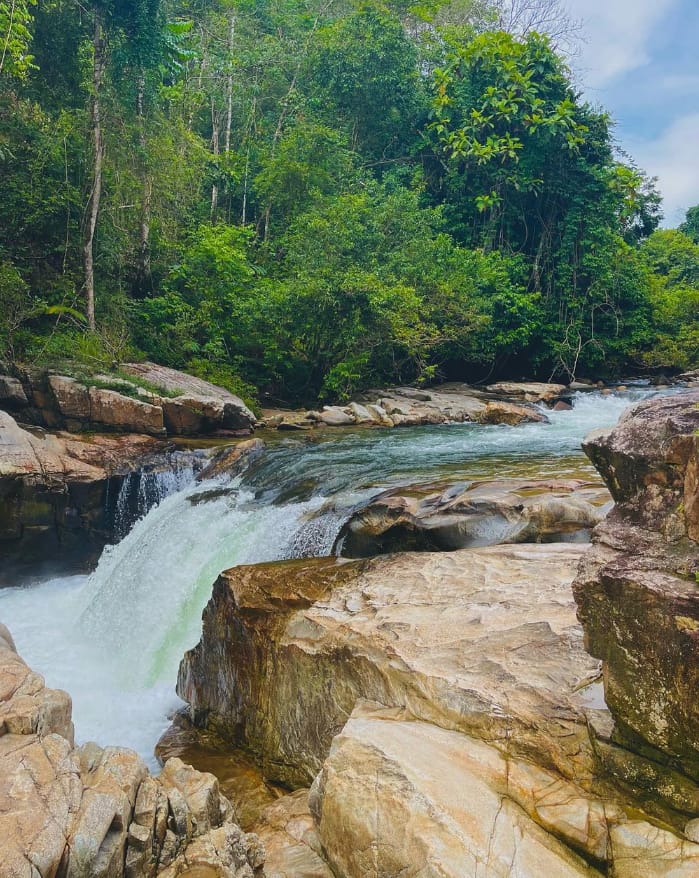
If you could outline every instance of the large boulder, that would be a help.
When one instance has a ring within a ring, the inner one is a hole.
[[[335,547],[347,557],[365,557],[387,552],[409,550],[445,550],[511,543],[569,541],[587,541],[590,530],[604,518],[609,506],[609,493],[603,486],[579,480],[538,480],[509,479],[451,486],[436,492],[433,485],[411,486],[409,490],[393,489],[385,492],[354,513],[341,529]]]
[[[226,389],[186,373],[155,364],[147,363],[126,363],[121,367],[123,371],[144,381],[154,388],[154,392],[163,391],[159,404],[163,407],[166,428],[168,433],[190,435],[218,430],[249,431],[254,429],[256,422],[255,416],[240,398]]]
[[[75,377],[47,370],[30,370],[23,374],[21,380],[0,375],[0,409],[21,410],[25,422],[52,429],[56,428],[72,431],[132,432],[157,436],[172,435],[196,436],[217,433],[247,435],[255,429],[256,418],[240,398],[221,387],[182,372],[150,363],[128,363],[121,366],[116,374],[109,373]]]
[[[571,845],[574,839],[590,859],[606,860],[609,832],[604,804],[552,775],[463,734],[396,715],[396,711],[377,711],[360,705],[337,737],[312,790],[311,800],[325,854],[337,874],[359,878],[368,875],[420,875],[453,878],[484,875],[493,878],[555,876],[559,878],[600,878],[601,873],[554,835],[559,831]]]
[[[546,402],[551,402],[557,399],[569,389],[564,385],[540,382],[499,382],[485,387],[487,392],[501,396],[533,403]]]
[[[233,568],[220,576],[204,614],[201,644],[186,654],[180,669],[177,692],[188,701],[191,716],[233,742],[242,744],[259,754],[266,776],[295,785],[308,785],[320,769],[333,739],[360,698],[406,708],[421,719],[469,732],[493,743],[508,738],[511,747],[571,775],[592,758],[585,721],[575,704],[577,688],[597,675],[599,665],[584,652],[568,586],[583,550],[576,545],[501,547],[441,554],[405,554],[352,562],[318,559]]]
[[[332,558],[239,567],[220,576],[204,614],[202,641],[182,662],[177,686],[195,723],[256,754],[266,776],[299,788],[312,784],[309,803],[316,825],[314,832],[300,806],[305,794],[299,792],[297,819],[291,802],[261,822],[280,876],[293,875],[294,856],[305,866],[297,874],[314,876],[316,844],[334,873],[349,878],[415,876],[482,876],[486,878],[619,875],[625,876],[691,875],[699,851],[692,820],[699,812],[699,785],[619,745],[611,731],[613,723],[598,690],[599,664],[584,650],[569,582],[586,550],[575,545],[528,545],[465,550],[445,554],[411,553],[350,562]]]
[[[699,451],[699,392],[694,391],[642,403],[629,411],[613,431],[591,438],[584,447],[610,488],[617,504],[608,518],[594,533],[594,549],[585,559],[573,588],[589,651],[603,661],[606,700],[617,724],[613,735],[630,749],[651,758],[657,766],[669,764],[679,772],[699,780],[699,704],[695,696],[699,681]]]
[[[84,428],[113,429],[119,432],[143,433],[158,436],[165,436],[165,430],[162,409],[159,405],[133,398],[117,390],[86,385],[72,378],[58,375],[49,375],[48,382],[56,401],[59,414],[65,420],[66,426],[79,430]]]
[[[139,755],[127,749],[86,744],[74,749],[70,698],[66,693],[46,688],[42,677],[31,671],[17,654],[8,631],[0,625],[0,875],[45,878],[152,878],[159,873],[168,876],[203,874],[225,878],[250,878],[261,873],[264,853],[257,837],[245,834],[233,820],[231,806],[219,791],[217,779],[172,759],[167,762],[160,778],[152,778]]]

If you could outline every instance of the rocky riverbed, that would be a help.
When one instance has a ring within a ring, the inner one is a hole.
[[[177,688],[189,706],[159,747],[163,758],[177,754],[178,735],[191,768],[173,756],[158,780],[150,776],[139,756],[121,747],[74,746],[69,696],[51,688],[19,658],[5,630],[0,647],[0,791],[0,838],[10,839],[0,855],[0,874],[70,875],[307,878],[394,876],[498,878],[583,875],[616,878],[687,878],[699,874],[699,794],[693,685],[696,600],[699,392],[642,404],[613,431],[592,439],[586,447],[618,505],[606,519],[610,495],[589,476],[424,481],[375,493],[352,510],[338,544],[353,545],[354,560],[332,556],[235,567],[220,574],[204,614],[201,642],[182,661]],[[258,498],[265,496],[282,455],[265,458],[257,439],[214,457],[210,472],[218,478],[251,466]],[[229,488],[195,484],[171,514],[225,503]],[[268,500],[278,529],[286,510],[278,487]],[[567,540],[595,525],[592,546]],[[484,519],[496,526],[487,546],[481,541]],[[297,515],[337,515],[309,504]],[[54,443],[29,432],[25,442],[38,460],[34,441]]]
[[[308,804],[324,856],[334,873],[352,878],[369,875],[528,876],[608,875],[623,878],[697,875],[699,788],[696,784],[692,641],[699,602],[692,581],[698,558],[695,521],[699,393],[642,405],[612,433],[587,445],[619,503],[608,523],[598,528],[592,550],[571,545],[499,547],[443,553],[400,554],[360,561],[316,560],[235,569],[221,575],[205,613],[202,641],[182,662],[178,687],[193,721],[255,754],[266,776],[309,791]],[[603,665],[586,652],[571,589],[580,562],[575,588],[589,642]],[[600,696],[602,674],[611,712]]]

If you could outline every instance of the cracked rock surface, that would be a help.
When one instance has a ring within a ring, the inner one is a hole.
[[[267,778],[310,791],[309,808],[316,825],[281,814],[257,825],[270,844],[281,878],[294,874],[288,865],[294,845],[300,864],[297,876],[315,876],[311,854],[321,853],[331,870],[344,878],[529,878],[607,875],[622,878],[694,875],[699,851],[691,821],[699,812],[699,788],[689,779],[623,747],[613,735],[613,720],[600,695],[600,663],[586,652],[570,585],[589,548],[572,544],[527,544],[438,553],[406,553],[352,561],[328,558],[239,567],[221,574],[203,618],[203,639],[182,661],[178,683],[194,723],[255,754]]]
[[[0,878],[153,878],[161,873],[171,878],[181,875],[206,875],[210,878],[252,878],[263,875],[264,850],[256,836],[244,833],[233,819],[231,806],[220,792],[215,776],[199,772],[177,759],[168,760],[160,777],[152,778],[140,757],[131,750],[89,744],[74,748],[70,698],[65,692],[46,688],[42,677],[29,669],[16,652],[9,632],[0,624]]]

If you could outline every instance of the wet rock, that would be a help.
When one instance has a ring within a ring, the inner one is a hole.
[[[8,413],[0,411],[0,552],[3,557],[0,585],[13,584],[16,571],[35,571],[43,563],[79,568],[96,560],[105,544],[114,538],[113,509],[108,502],[110,496],[113,503],[125,478],[131,473],[146,467],[167,469],[171,467],[170,447],[148,435],[105,435],[77,436],[66,433],[47,433],[40,429],[22,429]]]
[[[567,388],[565,385],[535,382],[499,382],[485,387],[488,392],[510,398],[521,399],[527,402],[546,402],[554,400],[566,392]]]
[[[548,418],[541,412],[534,408],[501,401],[489,401],[484,404],[486,409],[476,419],[478,423],[487,424],[515,426],[525,423],[549,423]]]
[[[440,551],[507,543],[571,540],[582,541],[591,529],[603,519],[609,508],[609,494],[602,486],[575,480],[562,481],[498,480],[459,487],[450,486],[441,492],[430,491],[429,487],[412,486],[409,493],[396,489],[386,492],[352,515],[340,531],[336,546],[346,557],[366,557],[382,553],[407,550]]]
[[[225,475],[232,477],[243,471],[256,456],[263,452],[265,446],[261,439],[244,440],[232,446],[227,446],[216,452],[203,470],[197,474],[197,481],[203,481]]]
[[[699,682],[699,591],[695,580],[699,565],[699,393],[693,392],[643,403],[633,408],[612,432],[590,439],[584,448],[603,476],[618,504],[594,534],[594,550],[587,556],[573,587],[589,650],[604,661],[605,698],[617,722],[615,737],[630,749],[657,761],[675,759],[675,766],[695,780],[699,779],[699,706],[694,695]]]

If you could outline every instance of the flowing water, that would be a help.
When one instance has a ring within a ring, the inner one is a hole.
[[[236,564],[327,554],[351,509],[388,487],[430,481],[464,481],[496,477],[590,476],[595,472],[580,451],[580,442],[589,430],[614,424],[626,406],[649,393],[641,391],[618,395],[583,394],[576,398],[573,411],[548,412],[551,424],[529,424],[514,428],[449,425],[403,429],[313,434],[278,442],[239,477],[197,484],[190,469],[151,487],[151,498],[165,497],[139,520],[118,545],[106,549],[95,571],[89,576],[59,577],[0,591],[0,620],[9,627],[26,662],[45,676],[49,686],[67,689],[73,697],[76,740],[133,747],[154,767],[153,746],[168,723],[168,715],[181,704],[174,691],[178,664],[183,652],[198,641],[202,611],[218,572]]]

